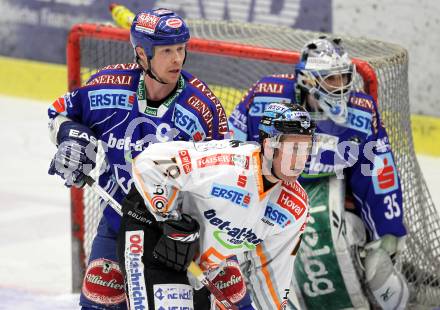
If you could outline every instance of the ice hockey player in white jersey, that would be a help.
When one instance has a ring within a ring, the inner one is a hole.
[[[118,241],[119,261],[125,277],[127,298],[133,309],[193,309],[193,279],[188,279],[186,269],[193,259],[198,264],[231,301],[238,305],[239,309],[284,309],[293,272],[294,259],[308,215],[308,196],[296,180],[303,170],[311,148],[315,126],[308,112],[301,106],[274,102],[267,107],[260,124],[261,146],[254,142],[247,143],[231,140],[200,142],[167,142],[150,146],[133,161],[133,175],[135,186],[123,203],[123,216]],[[244,255],[250,263],[246,270],[239,271],[234,255]],[[219,273],[219,266],[227,267]]]

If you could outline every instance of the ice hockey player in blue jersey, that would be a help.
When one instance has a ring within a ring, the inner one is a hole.
[[[152,143],[176,140],[195,140],[223,139],[228,130],[226,114],[221,104],[205,83],[182,69],[186,56],[186,44],[190,37],[189,30],[182,18],[168,9],[145,10],[136,15],[130,31],[130,37],[137,63],[109,65],[92,76],[85,85],[57,99],[49,109],[49,124],[51,140],[59,147],[50,165],[49,174],[56,174],[64,178],[66,187],[75,186],[80,187],[84,185],[84,175],[88,174],[95,165],[97,144],[100,140],[106,155],[106,166],[99,179],[99,184],[120,203],[132,186],[131,169],[131,159]],[[107,207],[101,220],[93,244],[83,284],[80,303],[84,309],[126,309],[123,278],[117,262],[116,251],[116,239],[121,219],[111,208]]]
[[[250,88],[248,92],[229,117],[229,125],[235,139],[257,141],[258,137],[258,125],[266,105],[273,102],[290,102],[304,105],[318,122],[315,137],[315,146],[300,180],[302,185],[313,184],[317,186],[323,179],[335,176],[340,179],[344,178],[346,185],[346,198],[345,207],[350,207],[362,220],[368,235],[363,253],[362,264],[365,269],[364,280],[373,298],[369,298],[371,302],[385,309],[402,309],[408,298],[408,289],[403,277],[394,266],[391,259],[403,248],[406,229],[403,222],[402,193],[397,170],[387,134],[380,117],[377,105],[371,96],[359,91],[354,90],[355,67],[343,47],[340,39],[321,37],[307,43],[302,50],[299,63],[295,67],[295,74],[282,74],[263,77]],[[324,281],[320,286],[315,283],[318,292],[308,290],[308,297],[312,299],[318,295],[324,295]]]

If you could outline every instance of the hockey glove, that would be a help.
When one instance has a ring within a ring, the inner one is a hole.
[[[168,220],[163,223],[163,234],[156,245],[153,254],[154,258],[166,266],[178,271],[185,271],[195,256],[199,246],[199,233],[200,227],[197,221],[187,214],[182,214],[182,218],[179,220]]]
[[[158,228],[157,222],[154,217],[149,211],[145,205],[144,201],[142,197],[134,186],[133,186],[127,195],[121,203],[122,207],[123,218],[132,223],[135,223],[143,225],[153,226]]]
[[[77,187],[81,187],[85,184],[84,180],[84,176],[89,174],[96,164],[97,139],[93,131],[84,125],[72,121],[61,123],[57,136],[58,150],[51,162],[48,173],[52,175],[56,174],[62,177],[65,181],[65,186],[70,187],[74,185]]]

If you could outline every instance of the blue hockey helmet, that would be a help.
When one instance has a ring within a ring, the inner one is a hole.
[[[260,143],[261,145],[265,138],[274,138],[278,140],[283,135],[291,134],[304,135],[309,135],[313,136],[316,125],[307,111],[303,106],[296,104],[282,102],[280,103],[270,103],[265,109],[261,120],[259,124],[259,129]]]
[[[317,38],[306,43],[301,52],[300,62],[295,67],[295,74],[297,81],[297,86],[300,91],[304,91],[318,101],[320,109],[331,119],[337,123],[342,123],[346,121],[347,115],[347,105],[353,85],[354,76],[356,71],[354,65],[342,45],[342,40],[337,38],[330,39],[324,36]],[[339,78],[340,85],[336,85],[330,84],[331,79]]]
[[[138,46],[143,48],[148,58],[151,59],[154,55],[154,48],[155,46],[179,44],[188,42],[190,38],[190,33],[188,28],[182,18],[171,10],[161,8],[159,9],[140,11],[135,17],[131,26],[130,33],[130,40],[134,50]]]

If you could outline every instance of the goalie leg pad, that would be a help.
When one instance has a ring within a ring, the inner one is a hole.
[[[350,243],[362,242],[364,238],[361,229],[357,232],[358,237],[347,241],[347,232],[351,234],[356,230],[346,226],[357,222],[355,218],[347,220],[344,211],[344,192],[345,186],[342,181],[335,178],[331,178],[303,185],[310,198],[310,217],[302,237],[302,242],[295,263],[295,275],[292,285],[295,290],[300,309],[321,309],[323,304],[327,310],[351,308],[360,308],[368,306],[368,301],[364,294],[351,254]]]

